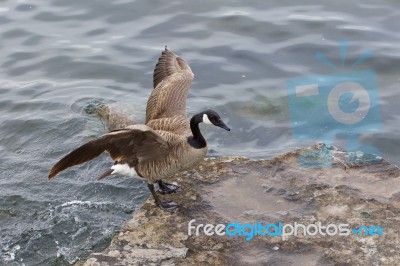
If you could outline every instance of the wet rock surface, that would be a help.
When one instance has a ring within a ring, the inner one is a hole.
[[[277,157],[271,160],[252,160],[236,157],[208,158],[195,169],[179,174],[172,179],[181,186],[176,194],[162,195],[162,198],[180,203],[179,209],[171,214],[156,207],[151,197],[114,238],[109,248],[101,253],[92,253],[85,263],[80,261],[79,265],[245,265],[251,264],[260,265],[400,265],[400,169],[379,158],[373,163],[363,164],[355,160],[351,163],[346,163],[351,154],[331,148],[330,153],[333,159],[332,168],[313,169],[300,167],[298,160],[300,153],[305,151],[320,151],[328,148],[323,145],[317,145],[306,149],[298,150]],[[319,222],[323,225],[334,224],[349,224],[350,229],[362,226],[380,226],[383,230],[383,236],[366,236],[364,232],[359,236],[353,233],[347,236],[323,236],[318,234],[313,236],[305,236],[301,233],[297,236],[290,236],[285,241],[279,236],[256,236],[250,241],[246,241],[246,236],[207,236],[202,232],[197,236],[188,236],[188,223],[193,219],[197,220],[192,225],[205,224],[227,224],[237,221],[241,223],[256,223],[260,221],[265,225],[271,223],[301,223],[307,225]]]
[[[230,157],[206,158],[196,169],[178,174],[167,182],[177,182],[180,187],[176,193],[160,196],[165,200],[170,200],[180,203],[180,207],[173,213],[168,213],[155,206],[153,198],[149,198],[142,208],[134,214],[131,220],[124,225],[119,234],[114,237],[109,247],[101,253],[92,253],[86,261],[81,261],[76,265],[95,266],[120,265],[284,265],[400,265],[400,169],[381,158],[365,154],[344,152],[332,147],[318,144],[312,147],[301,149],[278,156],[271,160],[252,160],[242,157]],[[320,234],[304,236],[300,228],[298,236],[289,236],[284,240],[279,236],[256,236],[247,242],[246,236],[230,236],[206,235],[202,232],[197,236],[188,234],[188,223],[195,218],[194,226],[201,224],[228,224],[233,222],[254,224],[260,221],[264,225],[271,223],[295,224],[295,222],[307,225],[320,223],[325,226],[331,224],[349,224],[349,230],[363,226],[381,226],[383,235],[367,236],[363,230],[359,236],[352,232],[346,236],[339,235],[329,236]],[[110,106],[99,105],[96,112],[108,129],[120,128],[134,122],[128,115],[114,111]],[[306,168],[318,164],[326,168]]]

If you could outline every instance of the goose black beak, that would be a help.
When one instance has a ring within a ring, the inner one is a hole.
[[[222,128],[228,131],[230,131],[230,128],[227,126],[226,125],[224,122],[220,121],[217,125],[217,126]]]

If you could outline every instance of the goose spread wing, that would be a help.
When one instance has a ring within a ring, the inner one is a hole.
[[[154,68],[153,81],[154,88],[147,102],[146,115],[146,123],[153,119],[166,118],[172,117],[177,115],[186,117],[186,101],[189,89],[194,76],[188,64],[180,57],[171,52],[166,47]]]
[[[158,158],[164,156],[168,153],[168,143],[165,138],[149,127],[144,125],[133,125],[120,130],[113,131],[89,142],[76,149],[57,162],[49,172],[49,179],[53,177],[58,173],[69,167],[83,163],[93,159],[101,154],[102,152],[107,151],[113,160],[127,162],[130,166],[134,166],[140,161],[145,161]]]

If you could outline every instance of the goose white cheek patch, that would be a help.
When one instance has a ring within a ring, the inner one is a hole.
[[[202,121],[203,119],[203,123],[208,124],[212,124],[210,120],[209,119],[207,114],[203,114]]]

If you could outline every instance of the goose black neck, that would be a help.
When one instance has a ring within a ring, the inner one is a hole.
[[[190,138],[189,136],[188,142],[191,146],[197,149],[203,148],[207,145],[205,140],[203,136],[200,131],[199,127],[199,123],[202,122],[202,114],[197,114],[192,117],[190,121],[190,127],[192,132],[192,136]]]

